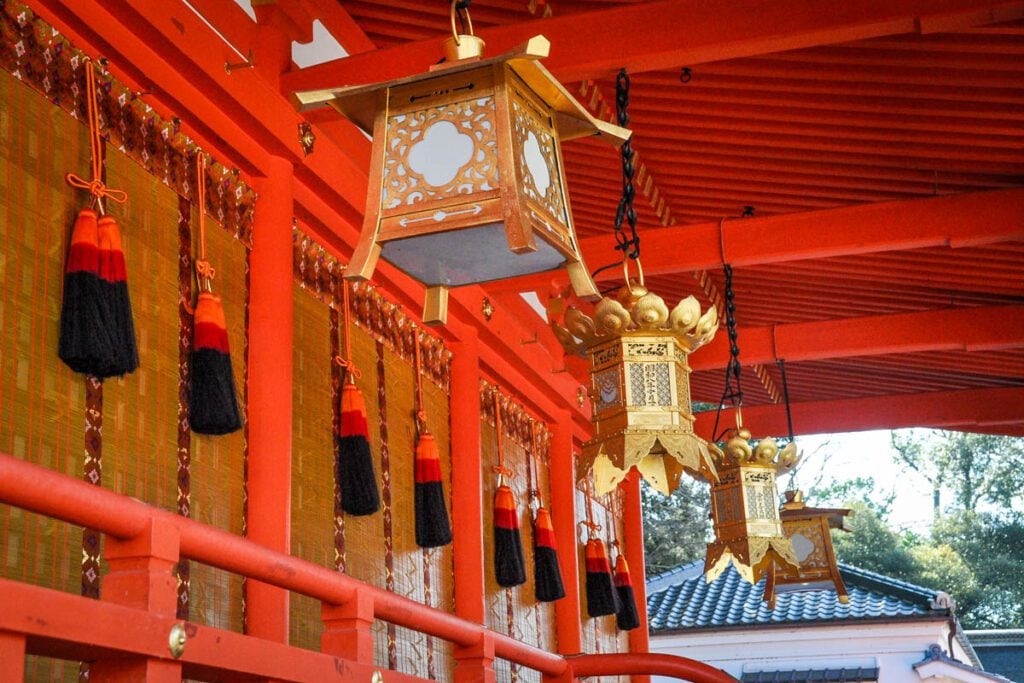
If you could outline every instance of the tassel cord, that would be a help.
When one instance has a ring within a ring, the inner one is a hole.
[[[345,281],[342,281],[343,303],[343,315],[344,319],[343,330],[344,357],[339,356],[335,356],[334,362],[342,368],[349,381],[361,378],[361,372],[356,366],[352,359],[350,331],[351,323],[351,312],[349,286]],[[417,383],[418,381],[419,372],[417,365]]]
[[[427,418],[424,405],[422,383],[422,366],[420,340],[420,335],[417,328],[413,325],[414,337],[414,360],[415,368],[416,390],[415,419],[417,436],[427,432]]]
[[[125,191],[108,188],[103,181],[103,139],[100,131],[98,115],[98,102],[95,69],[94,63],[90,60],[85,60],[86,78],[87,120],[90,133],[91,170],[92,179],[88,181],[75,174],[70,172],[65,175],[65,180],[70,186],[89,191],[93,198],[93,202],[101,215],[105,214],[102,200],[106,198],[118,203],[125,203],[129,197]]]
[[[501,420],[499,396],[496,390],[493,395],[493,402],[495,414],[495,419],[497,450],[497,465],[492,467],[492,471],[497,474],[497,485],[500,487],[511,473],[509,469],[505,467],[503,453],[502,420]]]

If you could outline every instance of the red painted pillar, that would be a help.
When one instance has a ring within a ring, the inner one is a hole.
[[[374,665],[374,642],[372,628],[374,620],[374,607],[373,596],[364,591],[357,591],[353,599],[341,606],[322,604],[322,618],[324,629],[321,639],[321,649],[323,653],[360,663]]]
[[[624,552],[630,569],[641,627],[629,631],[629,643],[630,651],[636,653],[645,653],[649,651],[649,642],[646,603],[645,564],[640,482],[639,472],[634,468],[629,473],[621,485],[623,495]],[[649,683],[651,677],[635,675],[632,678],[633,683]]]
[[[558,650],[560,654],[579,654],[582,650],[582,626],[578,576],[579,576],[575,504],[575,467],[573,453],[573,419],[570,411],[566,410],[559,415],[553,429],[550,462],[550,478],[552,523],[557,540],[559,561],[566,596],[555,603]]]
[[[26,639],[24,634],[0,631],[0,660],[3,664],[0,668],[0,683],[24,683],[24,675]]]
[[[466,647],[456,647],[454,651],[454,658],[456,662],[454,673],[454,683],[497,683],[496,673],[493,667],[495,656],[494,642],[490,635],[483,634],[479,643]]]
[[[452,518],[454,535],[453,542],[455,585],[455,615],[482,625],[485,615],[485,590],[483,528],[484,519],[480,420],[480,392],[479,343],[475,330],[469,330],[466,336],[453,346],[450,413],[450,424],[452,459]]]
[[[270,157],[267,176],[255,184],[260,198],[256,202],[250,267],[249,341],[248,358],[248,431],[249,443],[247,492],[248,496],[247,536],[251,540],[276,551],[290,553],[292,394],[292,280],[293,167],[286,159]],[[247,634],[287,644],[289,633],[289,598],[288,591],[249,579],[246,583],[247,615]]]
[[[107,536],[104,549],[104,558],[109,564],[109,571],[104,578],[101,593],[102,600],[148,612],[154,615],[173,618],[176,614],[177,598],[177,580],[174,569],[179,560],[180,538],[178,530],[168,520],[150,519],[142,533],[134,538],[122,540]],[[140,656],[116,656],[109,659],[100,658],[90,664],[90,679],[111,682],[145,681],[149,683],[179,683],[182,678],[181,663],[175,660]]]

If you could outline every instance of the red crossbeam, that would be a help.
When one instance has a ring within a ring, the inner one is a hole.
[[[802,0],[781,0],[769,4],[748,0],[728,4],[670,1],[634,4],[581,14],[569,14],[490,29],[482,34],[491,55],[499,54],[540,33],[552,42],[552,54],[544,63],[559,79],[568,82],[610,75],[623,66],[635,73],[693,65],[884,36],[972,26],[1024,17],[1024,6],[1020,2],[984,0],[863,0],[858,2],[810,5]],[[444,35],[434,39],[419,41],[294,71],[281,80],[285,93],[396,79],[422,71],[438,60]]]
[[[902,314],[799,323],[753,328],[740,328],[739,333],[743,362],[751,364],[773,363],[777,360],[800,361],[915,352],[960,350],[973,351],[992,351],[1024,347],[1024,306],[949,309]],[[697,371],[726,367],[729,357],[728,338],[720,333],[711,344],[690,357],[691,366]]]
[[[645,230],[642,235],[642,263],[646,275],[681,273],[720,268],[725,260],[737,268],[812,259],[941,246],[960,247],[984,245],[1024,239],[1024,190],[1008,189],[856,206],[759,218],[735,219]],[[614,242],[610,234],[580,240],[581,250],[589,265],[605,263],[612,253]],[[549,274],[545,277],[526,277],[489,284],[487,289],[511,291],[547,290],[552,278]],[[611,269],[598,275],[599,280],[612,280],[621,277],[619,270]]]
[[[899,394],[866,398],[796,403],[792,404],[793,423],[797,434],[809,434],[917,427],[945,428],[966,431],[1009,433],[1024,428],[1024,414],[1020,411],[1024,403],[1024,388],[994,388],[912,394]],[[743,423],[760,435],[785,435],[788,431],[784,404],[743,406]],[[715,410],[698,414],[695,431],[703,436],[710,437],[715,423]],[[724,410],[721,417],[720,427],[734,424],[733,410]]]

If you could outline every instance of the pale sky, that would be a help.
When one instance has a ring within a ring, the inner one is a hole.
[[[797,442],[804,455],[804,462],[797,476],[797,483],[805,489],[811,486],[825,470],[823,482],[833,479],[841,481],[861,476],[874,478],[876,485],[876,500],[894,499],[889,521],[892,528],[909,528],[922,533],[927,532],[932,516],[932,487],[921,477],[912,472],[906,473],[895,461],[895,454],[890,444],[890,430],[872,431],[820,435],[798,436]],[[779,482],[780,491],[787,488],[789,477],[784,475]],[[813,506],[819,503],[811,498],[806,502]]]

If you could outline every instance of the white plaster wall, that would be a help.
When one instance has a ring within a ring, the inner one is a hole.
[[[738,678],[746,671],[763,671],[834,668],[879,667],[879,683],[922,683],[911,665],[922,660],[930,644],[937,643],[945,650],[948,646],[949,623],[944,619],[906,623],[852,624],[790,628],[723,629],[715,631],[669,635],[651,635],[650,646],[652,652],[677,655],[699,660],[721,669]],[[667,683],[675,679],[655,677],[651,681]],[[954,656],[962,657],[962,653],[955,651]]]

